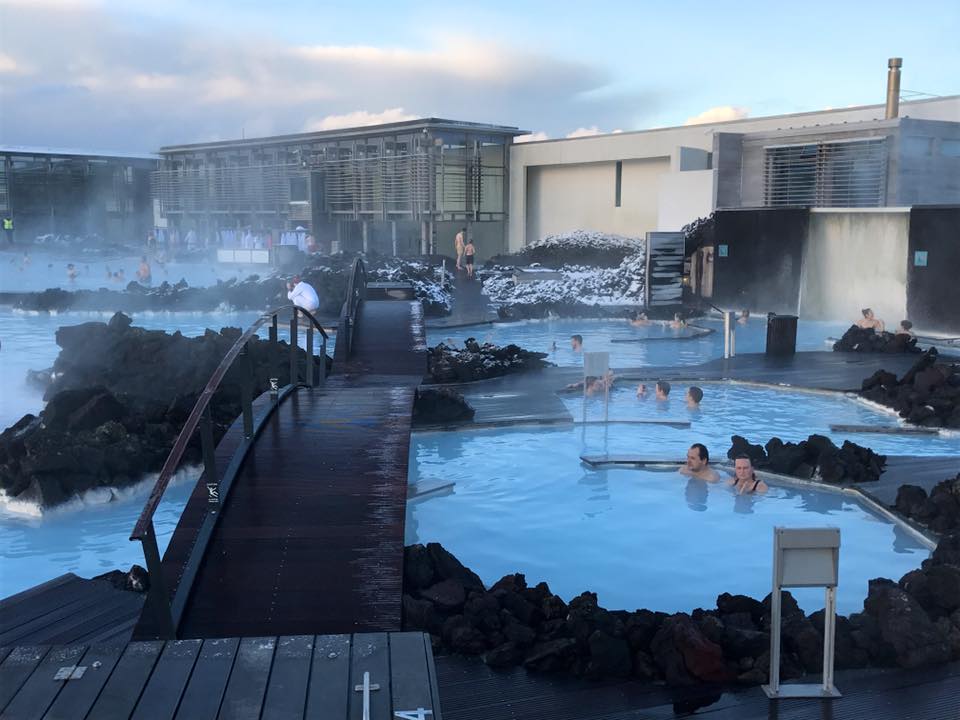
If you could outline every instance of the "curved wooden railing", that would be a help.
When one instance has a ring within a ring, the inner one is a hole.
[[[286,305],[268,311],[249,327],[226,353],[199,396],[168,456],[130,537],[131,541],[141,541],[151,584],[142,613],[159,638],[174,639],[194,579],[219,515],[219,510],[226,499],[235,476],[261,428],[283,398],[300,386],[313,387],[317,379],[313,351],[315,328],[321,335],[319,383],[325,382],[327,333],[311,313],[294,305]],[[205,517],[172,598],[168,595],[153,523],[153,517],[194,435],[199,429],[205,480],[208,495],[209,511]],[[242,358],[241,399],[244,438],[222,476],[217,473],[210,402],[237,358]],[[271,402],[266,413],[255,421],[253,412],[254,368],[247,345],[269,321],[270,362],[275,363],[278,356],[278,330],[279,314],[288,312],[290,317],[289,385],[279,388],[279,365],[272,366],[270,381]],[[300,376],[298,318],[301,314],[309,320],[306,326],[306,358],[302,382]]]
[[[357,314],[361,303],[366,299],[367,281],[367,273],[362,258],[358,257],[353,262],[347,286],[346,295],[341,311],[337,337],[337,343],[335,352],[337,360],[346,361],[351,353]]]

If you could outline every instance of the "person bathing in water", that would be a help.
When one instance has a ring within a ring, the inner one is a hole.
[[[651,322],[645,312],[638,312],[630,322],[631,326],[636,327],[640,327],[649,326]]]
[[[741,325],[746,325],[749,321],[750,315],[750,311],[747,309],[743,309],[738,319],[737,318],[737,323]]]
[[[861,310],[863,317],[856,322],[857,327],[864,329],[873,329],[876,333],[884,332],[885,326],[883,320],[877,318],[871,308],[865,308]]]
[[[674,319],[670,322],[669,327],[673,329],[682,329],[686,326],[686,322],[679,313],[675,313]]]
[[[751,459],[746,455],[740,455],[735,459],[734,472],[734,476],[727,481],[727,484],[733,487],[737,494],[765,493],[769,489],[766,483],[761,479],[757,478],[756,474],[753,468]]]
[[[705,445],[699,443],[695,443],[688,449],[686,464],[680,467],[679,472],[684,475],[709,482],[716,482],[720,480],[720,475],[709,466],[709,452]]]

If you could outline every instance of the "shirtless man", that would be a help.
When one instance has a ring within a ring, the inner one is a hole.
[[[456,269],[462,269],[462,261],[464,253],[466,228],[462,228],[455,236],[455,250],[457,258],[456,261]]]
[[[575,352],[581,352],[583,347],[583,340],[582,335],[576,334],[571,336],[571,349]]]
[[[700,403],[703,397],[703,393],[702,389],[696,386],[691,386],[687,391],[685,398],[687,407],[692,410],[700,409]]]
[[[705,445],[699,443],[695,443],[688,449],[686,464],[680,467],[679,472],[684,475],[709,482],[716,482],[720,480],[720,475],[709,466],[709,452]]]
[[[872,329],[876,332],[883,332],[885,328],[883,320],[876,318],[871,308],[865,308],[861,310],[863,318],[857,321],[856,325],[862,329]]]
[[[747,309],[742,309],[741,314],[737,320],[737,323],[741,325],[746,325],[749,321],[750,315],[750,311]]]
[[[734,470],[735,474],[733,477],[727,480],[727,484],[733,487],[737,494],[766,493],[769,488],[766,483],[757,477],[753,468],[751,459],[745,455],[740,455],[735,460]]]
[[[655,388],[655,400],[662,402],[668,400],[671,389],[669,382],[662,380],[656,383]]]
[[[639,312],[630,322],[631,326],[640,327],[648,326],[652,323],[645,312]]]

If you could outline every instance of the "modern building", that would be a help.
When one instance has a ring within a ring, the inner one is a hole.
[[[902,103],[897,116],[886,120],[885,104],[576,138],[523,143],[511,146],[509,246],[512,252],[549,234],[580,228],[640,237],[651,231],[675,231],[718,208],[800,205],[816,207],[881,207],[960,202],[960,95]]]
[[[0,146],[0,215],[13,218],[16,236],[32,240],[39,236],[100,237],[109,242],[123,243],[142,242],[153,225],[150,192],[150,173],[156,169],[158,160],[156,156]]]
[[[440,250],[452,253],[453,236],[465,225],[487,255],[505,250],[510,152],[513,138],[524,132],[510,127],[429,118],[374,126],[260,138],[162,147],[160,168],[152,175],[156,225],[163,230],[195,233],[227,246],[240,242],[249,234],[262,238],[268,233],[273,243],[303,242],[309,232],[321,250],[366,251],[403,255]]]

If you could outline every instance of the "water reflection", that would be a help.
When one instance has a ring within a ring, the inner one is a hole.
[[[696,478],[690,477],[687,482],[685,489],[685,497],[688,508],[697,512],[702,512],[707,510],[707,501],[709,492],[706,481]]]

